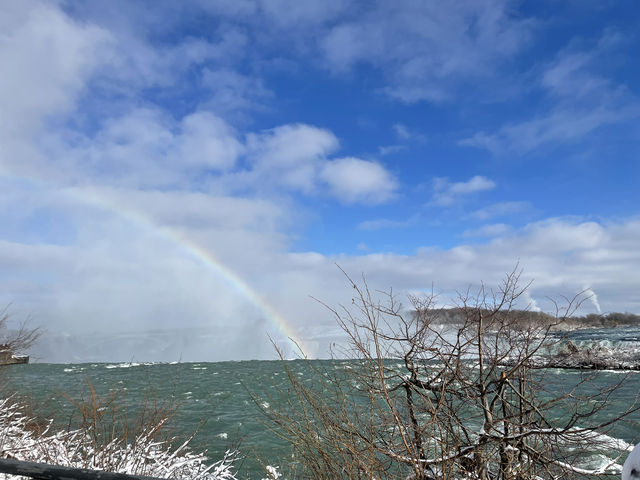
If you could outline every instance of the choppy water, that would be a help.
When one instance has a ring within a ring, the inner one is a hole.
[[[581,344],[586,345],[597,342],[601,344],[617,347],[634,348],[640,348],[640,327],[623,327],[625,328],[605,329],[604,328],[598,329],[597,328],[591,329],[577,330],[570,332],[555,332],[551,335],[559,336],[573,341],[577,344]]]
[[[261,464],[284,465],[290,457],[290,448],[269,429],[266,417],[255,404],[268,397],[275,404],[289,385],[281,361],[246,361],[240,362],[158,364],[35,364],[9,366],[3,371],[17,390],[26,394],[36,402],[37,411],[44,415],[56,416],[64,421],[74,410],[69,399],[88,398],[88,380],[100,395],[115,391],[122,392],[121,400],[134,409],[143,403],[145,398],[162,402],[174,398],[178,405],[175,424],[177,434],[188,435],[199,429],[193,444],[197,450],[207,450],[211,458],[219,458],[227,448],[237,446],[246,457],[240,468],[241,478],[263,478]],[[609,411],[601,415],[612,415],[630,405],[640,389],[640,373],[631,373],[627,384],[618,391]],[[317,370],[349,367],[343,362],[335,365],[328,361],[292,361],[287,363],[298,377],[307,382],[314,382]],[[640,438],[640,416],[615,426],[609,435],[627,442],[638,442]],[[577,380],[581,373],[567,370],[553,370],[546,372],[545,380],[550,390],[559,389]],[[597,381],[588,387],[596,390],[617,381],[624,372],[598,372]],[[640,330],[622,332],[612,341],[638,341]],[[611,340],[612,336],[600,331],[599,339]],[[595,341],[595,336],[579,340]]]
[[[126,364],[41,364],[15,365],[4,368],[15,391],[28,395],[36,403],[35,410],[44,417],[54,417],[65,423],[77,412],[70,399],[89,398],[89,381],[98,394],[105,397],[111,392],[120,392],[119,398],[132,412],[146,401],[169,402],[174,399],[177,406],[174,423],[176,434],[186,436],[199,431],[192,444],[197,451],[207,450],[211,459],[221,458],[226,449],[237,446],[246,457],[241,466],[242,478],[263,478],[261,463],[277,465],[279,459],[289,457],[290,449],[265,425],[266,417],[255,404],[254,396],[262,398],[275,393],[280,388],[288,386],[281,361],[245,361],[243,362]],[[289,362],[300,376],[312,375],[307,365],[300,361]]]

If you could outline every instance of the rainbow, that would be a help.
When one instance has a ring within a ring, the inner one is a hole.
[[[239,293],[253,304],[278,330],[282,335],[290,341],[295,352],[301,349],[304,352],[310,353],[308,347],[295,330],[282,315],[281,315],[265,300],[242,278],[235,272],[226,266],[220,261],[209,251],[193,242],[180,233],[171,230],[165,232],[165,237],[174,241],[189,254],[197,259],[204,265],[221,276],[231,286]]]
[[[89,203],[116,215],[134,224],[145,228],[180,248],[207,268],[223,278],[225,282],[257,308],[266,318],[290,344],[294,352],[305,354],[311,353],[310,347],[302,340],[297,332],[282,315],[281,315],[242,278],[235,272],[226,266],[208,250],[192,241],[187,236],[176,230],[154,223],[151,218],[133,209],[117,204],[114,200],[100,194],[94,190],[78,189],[65,189],[65,192],[75,199],[83,203]]]

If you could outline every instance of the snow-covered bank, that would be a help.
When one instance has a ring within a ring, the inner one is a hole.
[[[613,343],[607,340],[583,342],[568,340],[553,346],[546,351],[531,358],[530,366],[537,368],[583,369],[596,370],[619,370],[640,371],[640,342],[623,342]],[[507,358],[500,362],[506,365],[513,365],[516,360],[512,358]]]
[[[190,439],[174,448],[168,441],[158,440],[158,432],[164,425],[164,421],[144,429],[127,442],[118,438],[105,443],[95,442],[95,432],[88,428],[76,430],[60,430],[50,421],[43,425],[26,415],[24,407],[10,398],[0,399],[0,452],[3,457],[27,461],[140,475],[193,480],[238,480],[233,472],[233,464],[236,456],[235,452],[228,451],[222,459],[212,463],[205,455],[192,452],[189,447]],[[6,475],[0,475],[0,478],[10,478]]]
[[[613,345],[609,342],[605,341],[595,342],[590,342],[586,345],[578,343],[569,340],[558,352],[540,360],[545,367],[562,368],[597,369],[602,370],[640,370],[640,347],[637,343],[622,345]]]

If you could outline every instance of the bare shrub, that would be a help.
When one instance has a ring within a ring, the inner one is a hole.
[[[0,400],[0,449],[2,456],[13,459],[58,465],[164,478],[182,478],[192,480],[237,480],[232,468],[237,455],[234,451],[227,451],[222,459],[212,462],[203,454],[194,452],[190,449],[191,437],[182,442],[170,435],[166,428],[173,412],[173,406],[148,403],[141,405],[138,413],[130,416],[118,392],[103,398],[98,396],[90,383],[88,399],[74,402],[79,418],[63,428],[52,420],[44,421],[33,416],[25,405],[9,397]]]
[[[42,330],[38,327],[33,328],[29,327],[26,320],[19,323],[16,328],[11,329],[9,323],[10,317],[7,306],[0,311],[0,347],[11,351],[17,354],[23,354],[39,339],[42,334]]]
[[[511,480],[589,478],[617,472],[617,458],[595,467],[588,462],[600,453],[612,456],[611,438],[605,435],[611,426],[640,408],[633,402],[624,412],[609,412],[606,407],[626,377],[601,390],[592,386],[597,372],[577,374],[578,381],[552,387],[548,370],[539,368],[538,358],[559,340],[549,334],[554,325],[573,314],[583,300],[579,297],[567,300],[550,322],[523,321],[514,308],[526,289],[519,286],[519,271],[509,273],[496,291],[484,287],[458,295],[458,307],[463,313],[460,325],[439,324],[434,295],[409,297],[412,308],[407,314],[391,291],[383,304],[376,299],[365,282],[359,286],[347,276],[354,293],[350,308],[329,308],[348,337],[349,346],[336,353],[350,361],[334,360],[330,368],[319,370],[314,384],[304,383],[284,361],[291,385],[285,405],[266,412],[276,424],[276,430],[291,442],[297,462],[295,467],[301,478],[396,479],[458,479]]]

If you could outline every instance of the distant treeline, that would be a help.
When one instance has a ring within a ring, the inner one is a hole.
[[[611,312],[613,313],[601,314],[591,314],[584,316],[569,317],[565,323],[574,323],[577,328],[608,328],[620,326],[627,327],[636,326],[640,326],[640,315],[631,313]]]
[[[513,322],[521,325],[534,324],[538,325],[545,324],[554,324],[556,329],[602,328],[625,327],[640,326],[640,315],[629,313],[625,313],[615,312],[603,314],[590,314],[583,316],[573,316],[560,320],[552,315],[543,312],[539,312],[523,310],[513,310],[508,312],[501,312],[501,315],[508,315]],[[463,323],[467,317],[462,308],[449,308],[445,309],[435,309],[431,311],[429,316],[435,324],[459,324]],[[490,314],[489,310],[482,313],[488,317]]]

